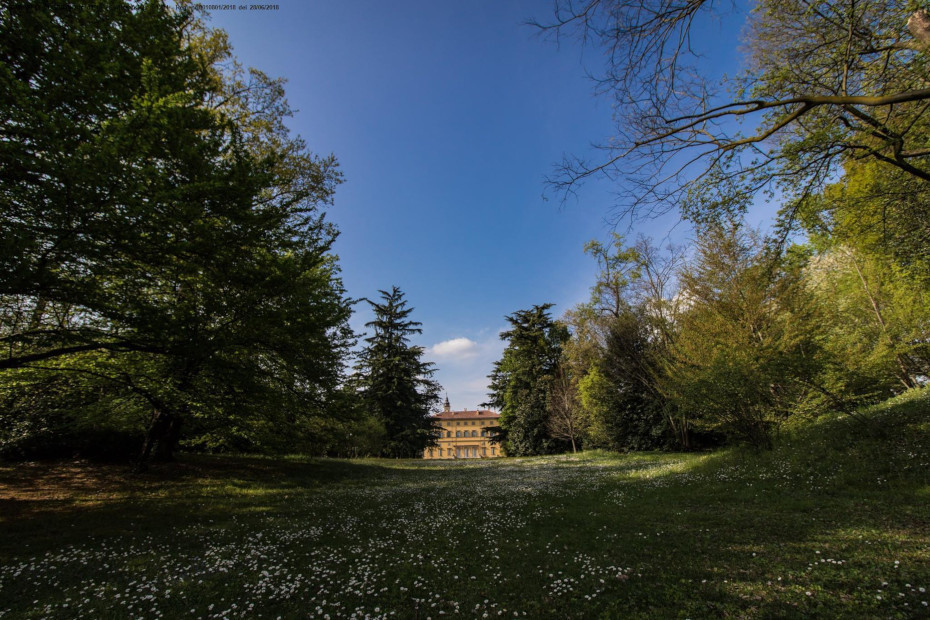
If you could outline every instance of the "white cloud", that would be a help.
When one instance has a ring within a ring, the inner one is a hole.
[[[438,343],[429,348],[429,352],[438,358],[460,358],[471,357],[477,354],[478,344],[470,339],[462,337],[449,340]]]
[[[495,361],[499,360],[506,344],[489,330],[483,330],[474,341],[464,336],[438,343],[428,349],[428,354],[437,365],[435,379],[442,385],[444,394],[448,395],[453,410],[474,409],[487,400],[488,376],[491,372]]]

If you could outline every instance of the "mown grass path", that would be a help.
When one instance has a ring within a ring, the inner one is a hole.
[[[482,618],[930,617],[930,408],[925,390],[867,412],[868,423],[835,418],[783,439],[775,452],[760,454],[730,451],[713,454],[586,455],[473,462],[272,460],[257,458],[189,457],[140,479],[127,479],[113,468],[69,465],[0,466],[0,617],[121,617]]]

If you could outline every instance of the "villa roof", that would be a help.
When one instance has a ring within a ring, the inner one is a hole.
[[[433,419],[446,420],[475,419],[497,419],[501,416],[499,413],[489,410],[465,410],[461,411],[444,411],[433,415]]]

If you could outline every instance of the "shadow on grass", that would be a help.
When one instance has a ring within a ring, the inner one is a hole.
[[[666,467],[621,468],[614,479],[624,492],[622,503],[608,509],[597,492],[574,498],[575,506],[542,523],[541,537],[548,540],[557,535],[571,547],[583,545],[587,532],[611,532],[611,553],[618,564],[636,567],[650,582],[625,585],[611,601],[611,617],[707,617],[739,613],[751,617],[803,617],[841,610],[849,617],[907,617],[927,599],[913,585],[930,583],[930,517],[925,499],[930,482],[930,434],[927,427],[927,394],[870,412],[878,422],[896,432],[863,436],[861,424],[844,418],[825,420],[786,438],[773,452],[758,453],[739,449],[671,460]]]
[[[131,474],[128,465],[96,464],[83,461],[38,462],[0,465],[0,559],[21,550],[23,545],[45,550],[86,536],[164,531],[189,521],[224,523],[239,516],[272,510],[288,510],[290,499],[299,494],[333,485],[347,486],[377,484],[379,480],[397,477],[397,473],[373,462],[323,459],[293,458],[274,459],[250,456],[187,455],[174,462],[153,465],[145,474]]]
[[[930,513],[925,509],[930,478],[930,435],[926,397],[875,410],[876,420],[897,432],[871,437],[842,417],[810,425],[765,454],[731,449],[712,454],[588,455],[450,463],[369,460],[357,461],[191,456],[137,478],[126,478],[117,470],[85,465],[38,465],[15,471],[0,467],[0,496],[11,502],[32,502],[13,517],[0,505],[0,557],[30,557],[69,545],[93,548],[95,539],[128,534],[126,541],[151,537],[161,545],[186,544],[197,553],[213,533],[228,528],[235,544],[272,523],[288,533],[314,526],[326,533],[328,544],[344,551],[371,537],[382,537],[386,546],[374,546],[391,577],[405,578],[402,534],[416,520],[442,526],[409,546],[409,553],[450,555],[480,575],[477,585],[535,618],[798,617],[906,617],[921,601],[909,586],[930,586]],[[602,592],[595,601],[582,598],[587,591],[554,596],[550,581],[561,572],[583,580],[575,570],[589,563],[623,573],[606,574]],[[505,564],[504,572],[483,577],[471,557],[490,531],[499,533],[492,546]],[[340,535],[330,532],[333,512],[351,526]],[[440,583],[448,583],[448,565],[434,565]],[[875,598],[885,582],[895,601]],[[470,496],[477,484],[500,487]],[[436,519],[457,511],[462,518]]]

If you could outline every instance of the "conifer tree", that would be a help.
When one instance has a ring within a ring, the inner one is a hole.
[[[413,458],[421,455],[423,450],[436,443],[437,432],[430,417],[431,410],[438,405],[441,386],[431,378],[435,371],[432,363],[422,361],[423,347],[410,344],[410,335],[421,333],[420,323],[408,319],[414,308],[408,307],[402,291],[396,286],[389,292],[380,289],[381,303],[368,300],[375,312],[375,319],[365,325],[374,333],[363,340],[368,344],[361,353],[356,368],[360,397],[368,412],[383,422],[388,437],[382,452],[383,456],[402,458]]]
[[[490,404],[499,408],[501,413],[500,423],[505,439],[504,447],[510,456],[521,456],[550,453],[559,450],[559,443],[551,437],[548,426],[550,393],[561,357],[563,344],[569,339],[566,327],[554,321],[548,312],[552,304],[535,305],[530,310],[520,310],[506,318],[513,328],[501,334],[501,339],[510,341],[502,357],[495,365],[490,377],[491,383]]]

